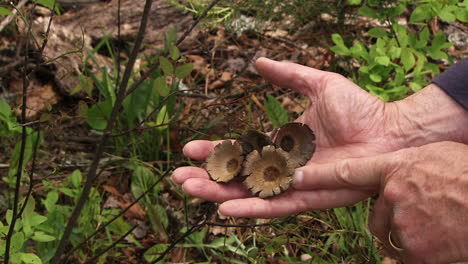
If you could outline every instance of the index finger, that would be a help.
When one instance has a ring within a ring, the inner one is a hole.
[[[259,58],[256,62],[256,68],[261,75],[268,81],[278,86],[294,90],[308,96],[314,96],[319,93],[319,90],[327,80],[326,76],[330,77],[332,75],[340,76],[334,73],[323,71],[298,64],[289,62],[280,62],[265,58]]]
[[[184,147],[183,150],[184,155],[185,155],[190,158],[193,159],[200,161],[204,161],[212,150],[213,152],[214,147],[222,142],[223,141],[219,141],[197,140],[188,142]]]

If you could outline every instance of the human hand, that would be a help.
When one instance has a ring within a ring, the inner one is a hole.
[[[395,124],[397,112],[392,104],[387,104],[366,92],[352,82],[339,74],[317,70],[296,64],[279,62],[262,58],[257,61],[256,65],[259,72],[265,79],[278,86],[292,89],[304,94],[310,98],[312,105],[297,121],[307,124],[315,132],[317,149],[310,163],[324,163],[344,158],[368,156],[392,151],[404,147],[397,144],[398,128]],[[191,195],[218,202],[224,202],[218,210],[224,215],[254,217],[273,217],[291,214],[306,210],[326,208],[353,204],[371,195],[374,191],[349,190],[345,189],[322,190],[314,192],[290,189],[284,194],[265,200],[253,197],[240,183],[219,184],[210,180],[206,171],[200,168],[190,167],[183,167],[174,171],[173,180],[183,185],[184,190]],[[204,160],[218,142],[200,141],[188,142],[184,149],[186,155],[197,160]]]
[[[404,149],[394,152],[371,157],[352,159],[345,159],[335,163],[323,164],[318,164],[310,170],[314,177],[303,178],[298,187],[302,190],[312,191],[333,188],[341,189],[346,188],[358,190],[381,190],[370,220],[370,230],[392,251],[403,259],[405,263],[451,263],[468,259],[468,229],[466,223],[468,219],[468,146],[463,144],[451,142],[441,142],[414,148]],[[401,251],[397,250],[392,246],[401,247]],[[391,238],[393,246],[389,245]]]

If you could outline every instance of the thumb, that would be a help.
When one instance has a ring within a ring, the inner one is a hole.
[[[311,163],[303,167],[296,169],[292,181],[293,188],[300,190],[325,189],[337,189],[348,188],[360,190],[379,190],[379,187],[383,182],[389,168],[394,162],[393,154],[385,154],[373,157],[345,159],[332,163],[317,164]]]
[[[323,85],[327,78],[323,78],[332,75],[338,75],[333,73],[319,70],[293,63],[287,62],[280,62],[264,58],[259,58],[256,62],[256,68],[261,75],[268,81],[277,86],[294,90],[308,96],[314,96],[319,93],[319,89],[322,89]]]

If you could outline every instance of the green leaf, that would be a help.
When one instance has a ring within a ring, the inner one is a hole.
[[[159,95],[163,96],[164,97],[168,95],[170,91],[167,85],[166,80],[166,76],[161,76],[157,78],[156,77],[155,84],[155,88]]]
[[[336,34],[332,34],[332,40],[336,45],[330,48],[332,51],[340,55],[344,55],[345,56],[349,54],[349,49],[346,47],[342,38],[341,35],[334,33]]]
[[[172,76],[174,72],[174,69],[172,63],[166,58],[162,56],[159,58],[161,67],[163,71],[166,76]]]
[[[53,190],[48,192],[45,200],[43,200],[43,203],[45,207],[49,214],[55,210],[55,206],[58,200],[59,196],[57,191],[55,190]]]
[[[387,32],[384,29],[380,28],[373,28],[369,30],[368,34],[372,37],[376,38],[381,37],[385,37],[387,36]]]
[[[70,176],[69,179],[73,187],[78,188],[80,187],[82,180],[82,175],[80,170],[74,170]]]
[[[144,256],[145,260],[149,262],[153,262],[155,260],[167,249],[168,245],[166,244],[156,244],[145,251]],[[164,259],[155,263],[159,264],[165,263]]]
[[[37,3],[46,7],[52,10],[54,7],[55,0],[36,0]],[[56,4],[55,7],[55,12],[58,14],[60,14],[60,10],[58,4]]]
[[[180,51],[179,51],[178,47],[173,44],[171,44],[169,50],[171,59],[174,60],[175,60],[179,59],[180,55]]]
[[[362,2],[362,0],[348,0],[348,4],[351,5],[360,5]]]
[[[438,31],[436,35],[435,35],[431,45],[431,49],[439,50],[442,49],[450,47],[452,44],[449,42],[447,42],[447,39],[445,34],[440,31]]]
[[[343,39],[340,34],[335,33],[333,34],[332,35],[332,40],[336,45],[340,46],[344,46],[344,42]]]
[[[111,100],[105,100],[105,101],[98,103],[94,105],[90,108],[89,109],[86,115],[86,121],[93,129],[98,130],[103,130],[106,128],[107,124],[107,120],[109,117],[112,110],[112,104]]]
[[[287,123],[288,121],[288,116],[286,111],[282,106],[278,100],[276,98],[269,94],[267,94],[267,99],[264,103],[266,113],[272,123],[275,127],[280,127]]]
[[[378,13],[374,10],[366,6],[362,6],[358,11],[360,15],[365,16],[371,18],[379,18],[379,17]]]
[[[399,4],[398,6],[390,8],[387,13],[390,18],[392,18],[400,16],[406,9],[406,5],[402,4]]]
[[[12,14],[12,13],[13,12],[8,9],[4,7],[1,7],[0,5],[0,16],[4,16]]]
[[[405,71],[409,71],[415,64],[415,59],[411,49],[407,48],[403,48],[401,54],[401,61],[405,69]]]
[[[422,86],[419,84],[415,82],[410,82],[409,84],[409,88],[410,87],[412,91],[416,92],[422,89]]]
[[[430,33],[428,27],[424,27],[424,29],[420,32],[419,36],[420,42],[420,46],[424,47],[426,46],[430,36]]]
[[[180,66],[176,67],[175,73],[176,77],[181,79],[186,77],[187,76],[191,73],[193,68],[193,64],[189,63],[188,64],[184,64]]]
[[[372,81],[377,83],[382,81],[382,77],[378,74],[373,73],[369,75],[369,76]]]
[[[24,232],[17,232],[13,234],[11,241],[11,252],[13,253],[18,251],[22,248],[25,241],[25,237],[23,233]]]
[[[429,4],[424,4],[423,5],[417,6],[413,11],[410,16],[410,20],[409,21],[410,23],[414,23],[430,19],[433,17],[433,12]]]
[[[2,119],[6,121],[11,115],[11,109],[8,103],[3,100],[0,100],[0,119]]]
[[[159,130],[163,130],[167,128],[169,126],[167,125],[162,125],[168,123],[170,118],[169,119],[169,114],[167,111],[166,105],[164,105],[158,113],[157,116],[156,121],[157,129]]]
[[[455,21],[456,17],[454,13],[454,12],[456,8],[455,6],[446,6],[443,8],[437,13],[439,17],[443,20],[448,21],[446,22],[451,22]]]
[[[28,264],[42,264],[42,262],[40,258],[36,255],[32,253],[20,253],[20,259],[24,262]]]
[[[390,62],[390,59],[386,56],[379,56],[375,58],[376,63],[377,63],[384,66],[388,66]]]
[[[45,216],[34,213],[36,214],[32,216],[30,220],[31,227],[32,226],[36,226],[41,224],[46,221],[47,221],[47,217]]]
[[[48,235],[41,231],[36,231],[32,237],[33,240],[40,242],[47,242],[54,241],[56,238],[54,236]]]
[[[462,22],[467,23],[468,23],[468,7],[464,7],[466,8],[460,8],[457,10],[455,12],[456,19],[457,19]]]
[[[164,228],[167,228],[169,225],[169,219],[165,208],[158,204],[157,204],[154,206],[156,214],[158,218],[158,220]]]

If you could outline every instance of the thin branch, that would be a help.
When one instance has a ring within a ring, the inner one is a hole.
[[[100,252],[97,255],[90,259],[85,262],[84,264],[93,263],[95,263],[96,260],[108,251],[113,248],[121,241],[126,237],[138,227],[138,225],[135,225],[123,235],[110,245]]]
[[[13,212],[11,221],[8,232],[6,238],[4,261],[5,264],[9,264],[11,242],[15,227],[18,216],[18,207],[20,192],[21,182],[25,152],[27,137],[27,126],[22,127],[20,152],[17,170],[16,175],[15,192],[14,197]],[[32,27],[32,23],[30,23],[26,35],[26,42],[24,62],[24,67],[22,77],[23,87],[21,117],[21,122],[23,125],[26,121],[27,99],[27,89],[29,85],[28,74],[28,66],[29,58],[28,54],[29,48],[29,40],[31,35]],[[35,8],[37,3],[34,4],[29,13],[29,18],[31,19],[33,11]]]
[[[203,12],[192,25],[191,27],[187,29],[181,37],[177,40],[176,45],[177,46],[187,37],[200,21],[206,17],[208,13],[220,0],[214,0],[209,4],[211,5],[207,6]]]
[[[101,226],[95,231],[76,246],[67,254],[67,258],[71,256],[76,250],[82,248],[88,241],[99,233],[103,231],[104,231],[105,228],[127,212],[131,207],[137,203],[150,192],[153,188],[157,186],[161,181],[169,172],[168,170],[161,175],[159,179],[154,182],[149,188],[138,197],[130,204],[118,214]]]
[[[39,145],[41,131],[37,131],[36,141],[35,142],[33,150],[33,154],[32,161],[31,170],[29,174],[29,185],[28,192],[27,192],[25,200],[19,213],[18,214],[17,218],[20,218],[24,211],[27,205],[27,203],[32,193],[33,189],[34,177],[34,173],[36,165],[37,150]]]
[[[95,156],[87,175],[86,181],[79,199],[74,209],[65,229],[54,256],[51,261],[51,264],[58,264],[65,249],[65,248],[69,243],[68,239],[71,234],[74,227],[88,198],[93,183],[95,179],[98,166],[106,143],[113,129],[118,112],[119,111],[126,96],[126,91],[129,80],[138,54],[143,41],[153,0],[146,0],[145,6],[144,8],[140,26],[135,45],[132,51],[122,79],[122,82],[119,89],[116,101],[114,105],[106,128],[96,149]]]

